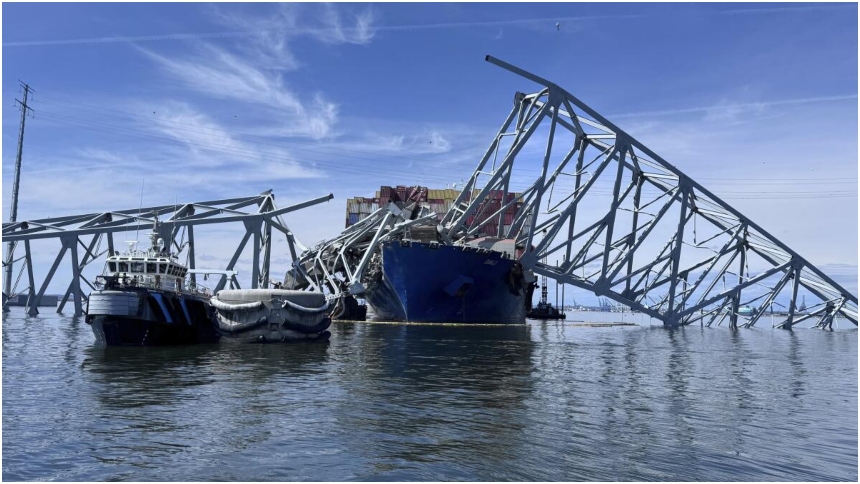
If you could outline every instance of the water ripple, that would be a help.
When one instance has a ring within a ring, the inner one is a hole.
[[[49,314],[27,319],[17,308],[3,319],[3,478],[8,480],[309,481],[524,481],[713,481],[857,480],[857,331],[793,331],[642,327],[587,328],[555,323],[533,323],[517,327],[421,326],[335,324],[329,344],[221,346],[217,345],[176,348],[93,348],[93,337],[82,320]]]

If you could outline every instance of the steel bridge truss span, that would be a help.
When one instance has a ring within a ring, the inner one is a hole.
[[[85,286],[95,291],[95,284],[84,275],[85,268],[106,254],[115,252],[114,233],[138,230],[149,232],[155,226],[161,238],[173,252],[187,259],[191,283],[197,284],[196,274],[200,272],[215,273],[221,277],[213,289],[214,293],[228,286],[239,288],[235,268],[246,248],[251,242],[251,288],[269,287],[273,230],[283,233],[293,260],[305,249],[282,219],[285,214],[330,200],[334,196],[330,195],[281,208],[276,207],[273,194],[270,190],[255,196],[150,207],[58,217],[4,224],[2,232],[4,241],[24,246],[24,254],[18,258],[8,257],[3,266],[22,262],[16,284],[26,271],[27,277],[27,288],[18,292],[28,294],[27,311],[30,315],[38,314],[38,307],[53,277],[68,253],[70,257],[71,280],[56,312],[61,312],[69,299],[74,303],[74,315],[81,315],[86,301]],[[194,227],[202,225],[233,223],[241,222],[246,230],[224,270],[200,271],[196,269]],[[33,272],[33,260],[30,243],[37,240],[60,240],[61,246],[44,280],[38,285]],[[4,310],[6,300],[14,294],[4,294]]]
[[[345,230],[335,238],[324,241],[305,251],[294,261],[292,270],[287,274],[286,286],[298,289],[311,288],[316,291],[327,293],[327,297],[332,300],[338,299],[348,295],[359,296],[365,292],[363,281],[368,268],[383,242],[406,234],[409,229],[417,225],[427,224],[436,220],[436,214],[427,208],[412,204],[402,209],[390,202]]]
[[[536,273],[603,295],[671,325],[728,323],[731,327],[755,325],[769,311],[776,327],[788,327],[809,320],[819,327],[830,327],[837,316],[857,324],[857,298],[776,238],[557,85],[488,56],[489,61],[545,86],[540,92],[527,95],[517,92],[513,109],[459,197],[440,225],[440,233],[448,243],[463,241],[481,232],[494,231],[500,236],[514,238],[523,246],[522,264]],[[483,202],[497,192],[521,191],[523,205],[509,223],[501,223],[507,204],[495,205]],[[800,307],[807,296],[815,301],[807,308]]]

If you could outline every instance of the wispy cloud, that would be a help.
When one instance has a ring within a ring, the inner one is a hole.
[[[336,5],[309,6],[286,4],[266,6],[266,14],[250,14],[237,5],[226,9],[219,5],[209,7],[210,17],[217,23],[248,34],[243,37],[243,41],[221,46],[201,39],[193,42],[187,52],[180,54],[167,54],[136,45],[137,50],[156,63],[171,78],[179,82],[186,88],[210,97],[241,103],[247,118],[253,118],[255,113],[247,110],[250,104],[256,108],[256,117],[272,127],[283,137],[301,137],[320,139],[331,136],[338,120],[339,106],[320,92],[300,93],[286,82],[287,76],[302,66],[292,44],[298,36],[307,36],[326,44],[363,44],[371,41],[375,31],[375,18],[372,9],[351,13]]]
[[[856,4],[852,3],[841,3],[843,4],[818,5],[785,6],[754,8],[740,8],[717,11],[716,14],[724,15],[761,14],[784,13],[825,11],[850,8],[852,5],[856,10]]]
[[[365,44],[369,42],[373,38],[376,28],[374,25],[375,16],[372,10],[367,10],[354,16],[354,26],[350,27],[345,26],[340,11],[332,4],[325,4],[323,12],[320,18],[324,28],[313,29],[311,32],[317,39],[324,42],[337,44],[342,43]]]
[[[316,18],[316,24],[294,22],[298,18],[297,9],[301,6],[278,4],[278,12],[268,17],[266,25],[261,25],[258,19],[248,18],[235,18],[233,13],[222,15],[227,24],[239,29],[219,32],[159,34],[138,36],[113,36],[71,39],[49,39],[3,42],[3,47],[29,47],[132,42],[137,43],[167,41],[206,40],[265,36],[282,41],[287,37],[311,36],[325,42],[362,44],[370,41],[377,32],[387,32],[460,28],[518,26],[533,27],[540,24],[555,26],[556,22],[574,22],[629,19],[645,19],[655,14],[615,14],[548,17],[419,24],[379,25],[374,11],[368,10],[355,14],[351,25],[343,20],[343,16],[334,5],[325,4],[323,13]],[[857,8],[853,2],[835,5],[789,6],[687,12],[686,15],[696,16],[753,15],[781,13],[800,13]],[[247,19],[251,22],[242,22]]]
[[[853,100],[859,99],[857,94],[811,97],[768,101],[741,103],[732,103],[725,101],[712,105],[663,110],[643,111],[624,113],[617,113],[606,115],[608,119],[621,118],[630,118],[679,115],[686,114],[704,113],[711,118],[716,119],[733,113],[748,112],[763,112],[766,108],[782,106]]]
[[[228,11],[217,5],[209,7],[209,12],[217,22],[231,29],[220,32],[178,33],[130,36],[109,36],[74,39],[51,39],[3,42],[3,47],[25,47],[120,43],[138,43],[172,41],[211,40],[238,38],[258,39],[263,44],[277,49],[285,46],[289,40],[299,37],[311,37],[323,42],[334,44],[346,43],[357,44],[365,44],[371,41],[379,27],[376,24],[376,15],[371,8],[355,13],[344,14],[342,4],[323,4],[321,12],[314,14],[305,12],[317,7],[297,4],[273,4],[273,10],[264,16],[244,14],[236,9],[234,4]]]
[[[138,46],[140,51],[163,68],[169,76],[183,83],[186,87],[219,99],[229,99],[256,105],[267,110],[280,113],[280,117],[285,123],[285,127],[292,135],[322,138],[328,134],[337,117],[337,106],[318,94],[306,101],[285,86],[279,71],[259,67],[225,50],[210,44],[199,45],[196,53],[180,58],[170,58]],[[280,71],[288,70],[295,67],[282,65]]]

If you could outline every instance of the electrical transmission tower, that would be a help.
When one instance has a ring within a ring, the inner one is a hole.
[[[23,101],[15,99],[21,111],[21,117],[18,140],[16,160],[12,193],[11,209],[9,223],[16,223],[17,216],[18,198],[23,145],[25,123],[28,112],[32,113],[33,109],[28,106],[28,94],[33,91],[28,84],[20,81],[23,91]],[[3,312],[9,311],[7,302],[12,296],[12,277],[15,247],[16,241],[11,241],[7,243],[7,251],[6,256],[3,262],[4,270],[3,303]]]

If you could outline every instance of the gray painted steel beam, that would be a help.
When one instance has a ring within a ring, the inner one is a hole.
[[[597,293],[662,320],[668,326],[709,319],[708,325],[729,316],[731,327],[737,326],[741,302],[757,303],[759,311],[745,324],[752,327],[760,318],[762,310],[783,295],[781,290],[793,279],[788,318],[783,327],[793,326],[800,289],[830,304],[817,325],[829,328],[835,316],[843,317],[857,324],[857,298],[776,238],[558,85],[488,55],[486,60],[542,86],[539,92],[515,95],[515,107],[458,198],[457,209],[447,213],[438,229],[448,243],[463,243],[478,232],[465,221],[478,210],[486,194],[495,189],[508,193],[512,179],[525,186],[523,205],[515,217],[514,225],[531,218],[530,232],[518,234],[517,241],[524,244],[523,266],[535,272]],[[487,167],[488,156],[499,149],[499,140],[514,139],[501,164]],[[546,142],[525,152],[524,147],[549,117],[546,137],[534,143]],[[594,213],[595,200],[603,200],[610,186],[610,202],[607,211]],[[564,260],[556,267],[538,262],[556,254]],[[562,199],[550,208],[541,207],[541,200],[554,197],[557,192]],[[575,173],[564,173],[564,165],[577,153]],[[716,281],[732,279],[730,286],[714,295]],[[574,139],[573,146],[553,144],[562,137]],[[645,209],[653,203],[661,203],[657,214],[649,214]],[[553,166],[554,152],[566,153],[560,162]],[[663,248],[656,257],[647,254],[664,242]],[[706,235],[700,244],[695,237],[700,228]],[[600,270],[587,269],[599,259]],[[717,251],[707,247],[710,242],[723,248]],[[621,211],[633,213],[621,222]],[[737,272],[730,271],[731,263],[740,265]],[[693,232],[692,244],[684,232]],[[665,220],[677,220],[671,228]],[[632,205],[626,195],[633,192]],[[710,253],[702,260],[700,252]],[[677,215],[665,217],[670,210]]]
[[[105,253],[95,249],[96,242],[107,235],[107,254],[115,253],[113,234],[133,230],[150,230],[157,217],[169,216],[168,220],[158,223],[158,232],[165,241],[179,252],[187,245],[190,270],[196,269],[195,253],[194,226],[199,225],[240,222],[256,227],[254,249],[254,274],[256,281],[252,281],[252,287],[259,287],[261,278],[267,278],[262,283],[265,288],[268,283],[271,248],[271,227],[290,235],[287,239],[290,253],[294,255],[297,242],[287,226],[281,220],[282,215],[330,200],[333,196],[329,195],[281,208],[274,206],[274,195],[269,191],[255,196],[183,204],[180,209],[175,205],[164,205],[107,212],[46,218],[3,225],[3,239],[14,242],[25,241],[25,256],[30,284],[27,311],[30,315],[38,314],[38,307],[45,292],[67,251],[71,249],[72,278],[57,311],[62,311],[70,296],[73,300],[76,316],[83,313],[82,302],[86,300],[80,284],[81,279],[92,288],[92,284],[81,274],[84,267]],[[34,292],[35,282],[32,271],[31,240],[61,240],[61,248],[38,292]],[[233,269],[252,232],[247,233],[228,268]],[[188,229],[188,242],[181,247],[175,239],[182,228]],[[84,236],[93,236],[90,246],[84,246],[80,239]],[[230,279],[232,286],[239,286],[234,273]],[[257,206],[254,212],[240,211],[249,206]],[[226,286],[227,278],[223,276],[218,289]],[[84,252],[79,261],[78,244],[83,246]],[[191,282],[196,285],[196,275],[191,271]],[[260,251],[264,254],[261,262]]]

